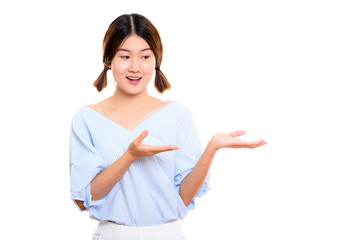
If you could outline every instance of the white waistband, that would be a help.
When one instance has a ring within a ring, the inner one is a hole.
[[[181,239],[185,239],[185,238],[181,224],[181,220],[175,220],[175,221],[163,224],[142,227],[130,226],[122,225],[110,222],[100,222],[93,236],[93,239],[102,239],[106,240],[115,239],[125,239],[130,240],[134,239],[147,240],[158,240]]]

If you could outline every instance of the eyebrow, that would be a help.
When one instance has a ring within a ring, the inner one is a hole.
[[[120,48],[116,51],[123,51],[130,52],[130,50],[122,48]],[[139,50],[143,52],[144,51],[151,50],[151,48],[146,48],[141,50]]]

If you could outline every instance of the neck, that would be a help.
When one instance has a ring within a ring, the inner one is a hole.
[[[146,105],[152,97],[148,94],[147,90],[144,91],[138,94],[134,95],[127,94],[121,91],[120,89],[116,88],[115,92],[111,98],[112,98],[112,107],[116,109],[125,109],[133,111],[139,110],[140,109]]]

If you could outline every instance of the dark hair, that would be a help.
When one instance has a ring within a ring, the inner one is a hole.
[[[166,90],[172,88],[165,75],[161,72],[160,67],[162,61],[163,47],[159,33],[153,24],[144,16],[137,14],[124,14],[115,19],[110,25],[104,37],[103,44],[103,57],[104,69],[93,84],[99,92],[107,86],[107,70],[111,68],[109,66],[116,53],[118,48],[126,38],[132,35],[137,35],[145,40],[149,45],[155,56],[156,61],[155,66],[156,73],[155,80],[155,86],[158,92],[162,93]]]

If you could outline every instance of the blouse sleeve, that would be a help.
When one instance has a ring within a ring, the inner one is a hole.
[[[95,176],[106,168],[106,162],[101,157],[93,145],[90,132],[82,116],[78,113],[73,118],[71,126],[70,141],[70,152],[69,156],[70,164],[70,181],[71,199],[84,201],[85,208],[88,208],[94,205],[98,205],[104,202],[104,198],[93,202],[91,195],[90,183]]]
[[[203,152],[203,148],[201,142],[194,124],[192,116],[189,110],[185,109],[181,120],[178,124],[177,131],[177,143],[180,148],[176,153],[175,170],[175,176],[174,183],[175,187],[179,193],[181,181],[192,171]],[[196,197],[201,197],[210,190],[209,182],[210,178],[210,174],[209,172],[203,185],[195,197],[192,201],[187,207],[189,210],[195,208],[195,201]]]

